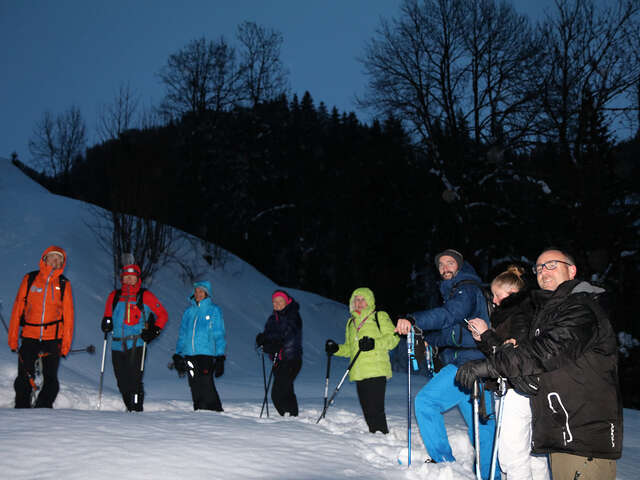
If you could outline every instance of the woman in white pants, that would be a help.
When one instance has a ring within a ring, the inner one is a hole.
[[[491,316],[493,328],[489,329],[485,321],[477,317],[469,321],[469,328],[484,354],[491,357],[497,348],[516,348],[519,339],[527,337],[530,320],[533,315],[531,301],[522,276],[524,272],[522,268],[512,265],[504,272],[498,275],[491,283],[491,290],[493,294],[493,302],[497,307]],[[531,411],[529,397],[515,390],[512,385],[508,385],[507,392],[503,399],[504,403],[501,426],[501,432],[498,444],[498,457],[501,469],[508,480],[550,480],[547,455],[531,455]],[[534,379],[522,379],[516,384],[525,385]]]

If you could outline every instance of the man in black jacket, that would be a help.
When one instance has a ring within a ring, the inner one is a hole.
[[[532,291],[533,317],[528,338],[520,342],[517,348],[510,346],[498,350],[492,358],[469,362],[458,369],[456,381],[468,389],[475,379],[500,376],[512,378],[527,376],[538,377],[538,385],[531,385],[538,393],[531,398],[532,414],[532,452],[537,453],[549,453],[554,480],[615,479],[617,458],[622,454],[622,408],[618,382],[616,338],[606,315],[594,297],[603,290],[575,279],[577,269],[573,257],[558,249],[552,248],[543,251],[537,260],[534,270],[541,290]]]

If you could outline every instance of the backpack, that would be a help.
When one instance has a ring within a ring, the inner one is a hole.
[[[27,303],[27,298],[29,294],[32,285],[35,279],[39,272],[39,269],[34,271],[28,272],[27,277],[27,288],[26,293],[24,299],[25,307]],[[69,280],[65,276],[61,274],[59,277],[59,285],[60,287],[61,301],[64,297],[64,293],[67,281]]]
[[[136,297],[136,304],[144,320],[145,314],[143,298],[144,293],[147,289],[141,287],[138,291]],[[112,302],[112,314],[116,307],[117,303],[118,303],[122,293],[122,289],[117,289]],[[149,323],[153,324],[155,321],[155,316],[152,312],[149,316]]]
[[[492,313],[495,308],[493,301],[493,294],[491,291],[490,286],[486,285],[474,280],[466,279],[458,282],[453,285],[450,291],[448,299],[452,298],[458,288],[463,285],[473,285],[477,286],[480,290],[484,298],[485,298],[488,316],[490,318]]]
[[[140,312],[144,315],[144,310],[143,295],[146,290],[145,288],[140,288],[136,296],[136,304]],[[114,297],[112,303],[112,314],[116,307],[117,303],[118,303],[122,293],[122,289],[116,289]]]
[[[374,318],[379,331],[381,331],[381,330],[378,318],[378,311],[375,311],[375,315]],[[355,323],[354,318],[355,317],[351,316],[349,321],[354,322],[354,325],[355,327]]]
[[[28,272],[27,277],[27,286],[24,301],[25,311],[26,309],[28,296],[30,292],[31,287],[34,283],[35,279],[39,272],[39,269],[34,271]],[[59,285],[60,289],[61,301],[63,301],[66,284],[68,280],[62,273],[59,277]],[[43,325],[46,327],[56,324],[56,333],[55,337],[58,338],[58,330],[59,324],[64,321],[63,317],[59,318],[61,319]],[[20,319],[20,325],[23,326],[27,325],[24,315],[24,309]],[[40,325],[38,324],[28,324],[34,326]]]

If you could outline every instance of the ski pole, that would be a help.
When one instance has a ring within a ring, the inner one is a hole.
[[[474,437],[475,459],[475,466],[476,476],[477,480],[482,480],[481,474],[480,457],[479,432],[479,384],[477,380],[474,381],[472,397],[473,395],[473,421]]]
[[[490,474],[489,479],[492,480],[494,477],[496,469],[497,461],[498,446],[501,432],[501,428],[505,398],[507,388],[506,379],[501,377],[498,378],[499,388],[499,401],[498,414],[496,420],[496,428],[495,432],[491,463]]]
[[[101,369],[99,385],[99,397],[97,407],[98,410],[100,410],[101,406],[103,386],[104,370],[105,365],[106,345],[107,347],[108,334],[106,331],[104,334],[104,340],[103,345],[101,365]]]
[[[147,342],[144,342],[143,340],[143,346],[141,362],[140,371],[141,375],[143,374],[144,370],[145,359],[147,346]]]
[[[9,330],[4,318],[1,312],[0,314],[0,320],[1,320],[4,327],[7,333],[9,332]]]
[[[328,401],[326,406],[320,416],[316,422],[317,425],[321,419],[325,417],[326,412],[332,403],[334,399],[338,393],[343,383],[351,369],[358,357],[362,350],[358,350],[348,366],[339,383],[332,394]]]
[[[140,378],[139,383],[138,392],[134,394],[133,404],[137,405],[139,398],[139,394],[140,394],[142,390],[141,386],[142,384],[142,380],[144,372],[145,356],[146,356],[147,342],[143,340],[143,345],[141,361],[140,372]]]
[[[327,364],[325,382],[324,392],[323,407],[323,417],[326,412],[328,399],[328,391],[330,376],[330,368],[332,355],[331,354],[327,354]]]
[[[85,352],[91,354],[95,353],[95,346],[91,344],[86,347],[76,349],[72,349],[68,352],[71,353],[80,353]]]
[[[265,399],[267,395],[267,389],[268,391],[267,384],[266,371],[265,366],[264,353],[263,351],[261,355],[262,361],[262,362],[263,384],[265,393]],[[268,404],[267,402],[266,404],[266,408],[267,418],[269,417]],[[263,401],[263,407],[265,404],[263,399]]]
[[[267,418],[268,416],[268,391],[270,387],[273,374],[278,358],[277,353],[274,357],[271,370],[269,377],[269,379],[265,389],[265,394],[264,398],[260,415],[260,419],[261,418],[264,410],[266,404],[267,407]]]

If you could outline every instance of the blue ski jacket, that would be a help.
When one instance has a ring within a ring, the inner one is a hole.
[[[225,355],[226,345],[225,330],[223,316],[220,307],[212,302],[210,296],[205,297],[198,305],[192,293],[190,297],[190,305],[183,313],[176,346],[176,354],[183,356],[205,355],[218,356]],[[196,287],[204,287],[207,292],[211,292],[210,281],[194,283],[194,293]]]
[[[140,335],[145,326],[152,322],[156,326],[162,329],[168,320],[168,315],[166,310],[152,292],[144,289],[141,293],[140,279],[134,286],[122,285],[117,303],[113,309],[113,303],[117,294],[115,290],[110,293],[106,303],[104,316],[113,318],[113,333],[111,347],[113,351],[126,351],[135,347],[142,347],[144,343]],[[141,295],[142,305],[142,311],[138,306],[138,295]]]
[[[442,306],[414,313],[416,325],[424,330],[426,334],[425,338],[428,343],[439,348],[439,357],[443,364],[453,364],[459,366],[470,360],[484,358],[467,327],[465,320],[469,320],[473,318],[482,318],[489,324],[486,300],[480,288],[481,280],[473,268],[469,263],[464,262],[462,267],[452,279],[442,281],[440,285],[440,292],[444,302]],[[475,282],[459,284],[465,280]]]

